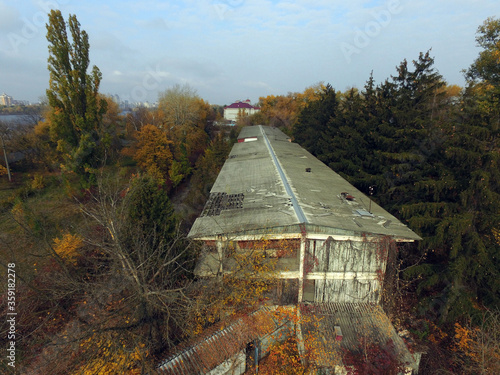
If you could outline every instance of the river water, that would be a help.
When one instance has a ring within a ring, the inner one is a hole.
[[[8,115],[0,114],[0,123],[2,123],[6,124],[10,126],[14,126],[20,124],[24,124],[33,123],[33,119],[32,116],[26,115]]]

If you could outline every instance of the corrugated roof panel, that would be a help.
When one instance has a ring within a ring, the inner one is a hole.
[[[326,345],[331,348],[335,348],[335,325],[341,328],[343,336],[341,341],[339,341],[341,350],[348,350],[352,352],[357,352],[363,350],[360,346],[360,340],[364,337],[371,341],[380,345],[385,345],[390,339],[395,344],[394,349],[399,357],[405,362],[410,363],[410,367],[416,367],[415,360],[403,341],[397,334],[389,319],[380,306],[376,304],[362,303],[323,303],[319,304],[315,304],[313,308],[303,308],[303,313],[309,323],[304,324],[306,330],[315,335],[319,335],[327,339]],[[323,362],[327,363],[334,360],[333,356],[330,358],[323,358]],[[332,352],[326,349],[323,352],[327,355]]]
[[[254,339],[265,335],[275,330],[277,326],[272,309],[266,307],[255,311],[252,313],[235,320],[228,326],[221,329],[217,326],[213,327],[212,331],[186,347],[181,347],[177,348],[178,352],[167,356],[159,365],[159,370],[166,374],[180,374],[182,370],[186,375],[206,373],[232,357],[246,346],[246,344]]]

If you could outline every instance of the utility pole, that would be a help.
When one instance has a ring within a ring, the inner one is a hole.
[[[375,186],[373,185],[371,186],[369,186],[369,197],[370,195],[369,202],[369,208],[368,212],[372,214],[371,209],[372,198],[371,197],[373,196],[374,188]]]
[[[3,135],[4,134],[0,134],[0,138],[2,142],[2,146],[5,160],[6,166],[7,169],[9,182],[11,182],[11,175],[8,160],[6,152],[6,150]]]

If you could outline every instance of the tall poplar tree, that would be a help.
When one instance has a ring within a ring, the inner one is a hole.
[[[52,10],[49,14],[49,22],[46,26],[49,53],[48,64],[50,75],[49,87],[47,95],[51,109],[48,120],[50,124],[50,133],[53,141],[57,143],[57,148],[63,156],[65,170],[70,170],[81,176],[86,183],[92,180],[93,170],[102,162],[104,146],[100,143],[102,119],[107,107],[106,101],[100,97],[98,91],[102,75],[97,67],[93,66],[92,71],[87,73],[89,66],[89,46],[88,35],[84,30],[80,30],[80,24],[75,15],[70,15],[66,24],[59,10]]]

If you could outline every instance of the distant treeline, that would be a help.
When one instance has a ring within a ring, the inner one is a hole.
[[[40,104],[34,104],[32,105],[20,105],[6,106],[0,105],[0,115],[30,115],[36,112],[40,113],[43,109],[44,105]]]

